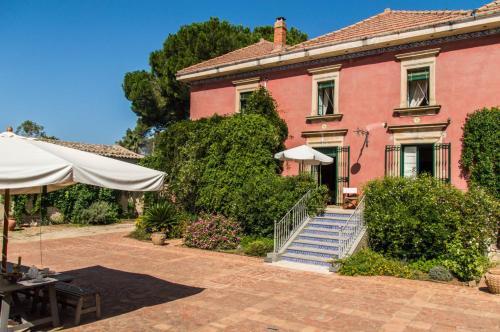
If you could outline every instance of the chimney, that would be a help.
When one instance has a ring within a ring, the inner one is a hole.
[[[285,18],[283,17],[277,17],[274,26],[274,50],[278,51],[281,50],[286,47],[286,31],[287,31],[286,27]]]

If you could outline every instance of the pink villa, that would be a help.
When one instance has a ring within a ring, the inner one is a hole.
[[[423,172],[427,172],[462,189],[466,189],[466,181],[460,174],[459,161],[461,150],[462,127],[467,114],[481,108],[500,105],[500,1],[494,1],[474,10],[404,11],[387,9],[383,12],[360,22],[293,46],[286,45],[286,20],[280,16],[275,23],[274,42],[263,41],[184,69],[177,73],[178,80],[189,83],[191,88],[190,119],[240,112],[249,94],[260,86],[267,88],[278,103],[279,111],[289,128],[288,148],[306,144],[333,157],[335,164],[321,167],[322,181],[332,190],[334,203],[341,203],[341,191],[343,187],[360,187],[368,180],[386,175],[397,176],[413,176]],[[284,175],[297,174],[297,164],[289,163],[285,166]]]

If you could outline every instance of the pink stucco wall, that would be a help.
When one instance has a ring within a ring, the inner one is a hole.
[[[303,131],[318,130],[349,129],[344,141],[344,145],[349,145],[351,150],[351,166],[358,161],[361,167],[359,171],[350,175],[350,186],[360,186],[367,180],[384,175],[384,146],[393,143],[391,135],[380,124],[386,122],[391,125],[413,124],[413,117],[393,117],[393,109],[399,106],[400,94],[400,64],[393,55],[405,52],[397,52],[351,60],[342,62],[339,87],[339,112],[345,114],[340,122],[326,122],[326,128],[322,128],[323,123],[306,124],[305,117],[311,114],[312,85],[311,78],[306,69],[274,72],[261,74],[261,84],[266,86],[278,103],[281,116],[285,119],[289,127],[289,136],[286,147],[293,147],[305,143],[305,139],[300,136]],[[485,38],[438,45],[441,49],[436,61],[436,102],[443,106],[437,115],[421,116],[421,124],[452,121],[446,130],[445,143],[452,142],[452,183],[459,188],[466,189],[466,181],[461,177],[458,161],[460,157],[462,128],[467,113],[480,108],[500,105],[500,35]],[[193,85],[191,93],[191,119],[197,119],[215,114],[229,114],[235,111],[236,89],[229,80],[215,84]],[[369,146],[361,150],[364,137],[354,134],[355,128],[372,128],[369,137]],[[295,165],[288,164],[285,168],[284,174],[293,174],[297,172]]]

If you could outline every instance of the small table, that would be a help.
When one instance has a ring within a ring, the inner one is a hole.
[[[43,324],[50,323],[55,327],[60,325],[55,286],[57,282],[71,282],[75,278],[67,274],[57,273],[49,276],[46,281],[35,283],[26,284],[14,283],[16,284],[10,283],[6,280],[0,280],[0,293],[3,297],[2,298],[0,318],[0,332],[7,332],[20,330]],[[10,309],[12,302],[12,294],[18,291],[30,289],[41,289],[45,287],[48,291],[48,295],[50,306],[51,315],[47,317],[38,319],[30,322],[28,321],[24,321],[20,324],[12,327],[8,327],[8,324]]]

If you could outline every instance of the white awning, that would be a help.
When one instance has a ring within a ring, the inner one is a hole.
[[[40,193],[42,186],[47,186],[47,191],[53,191],[75,183],[81,183],[113,189],[129,191],[156,191],[162,189],[165,173],[129,163],[70,148],[16,135],[11,132],[0,133],[0,194],[4,193],[6,189],[10,189],[10,194]]]

